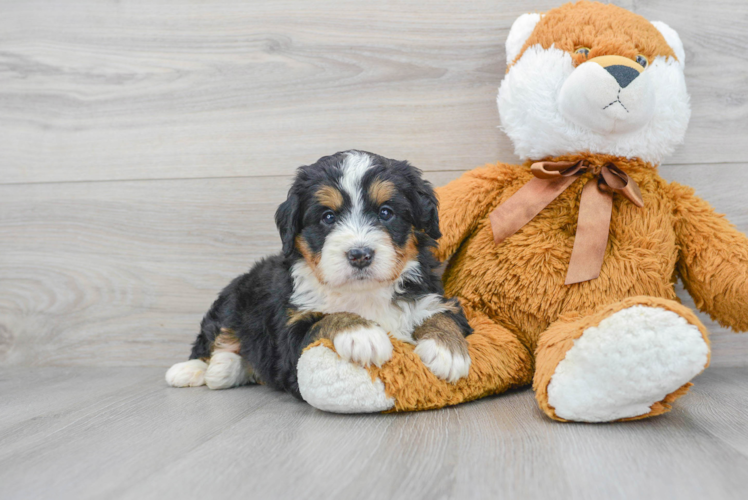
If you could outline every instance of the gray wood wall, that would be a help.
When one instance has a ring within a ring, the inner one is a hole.
[[[516,161],[510,142],[500,130],[494,95],[505,70],[503,44],[513,20],[523,12],[553,8],[560,0],[440,2],[419,0],[404,2],[273,0],[22,1],[0,1],[0,365],[167,365],[186,356],[202,315],[219,289],[258,258],[280,248],[271,215],[285,195],[294,168],[341,149],[358,148],[413,161],[436,184],[444,184],[466,170],[494,160]],[[748,3],[743,0],[622,1],[616,3],[676,28],[684,42],[693,114],[686,142],[660,169],[666,178],[691,184],[742,230],[748,232],[748,166],[744,153],[748,131]],[[714,365],[748,365],[748,338],[724,331],[704,318],[713,331]]]

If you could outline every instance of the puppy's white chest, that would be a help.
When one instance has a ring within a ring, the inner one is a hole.
[[[447,310],[439,294],[428,294],[412,299],[395,299],[395,284],[368,290],[353,290],[349,289],[331,290],[321,285],[308,268],[302,264],[294,267],[292,273],[294,277],[294,291],[290,302],[301,310],[327,314],[343,312],[355,313],[362,317],[375,322],[388,332],[391,336],[405,342],[413,343],[413,332],[417,326],[433,315]]]
[[[344,300],[338,301],[333,299],[326,309],[325,313],[340,312],[351,312],[377,323],[393,337],[403,341],[413,343],[413,331],[417,325],[407,315],[401,304],[394,302],[389,298],[373,297],[368,295],[363,293],[357,300]]]
[[[391,293],[383,293],[378,291],[370,292],[329,293],[317,295],[312,301],[294,301],[299,297],[296,293],[291,302],[302,309],[327,314],[343,312],[355,313],[364,318],[375,322],[395,338],[407,342],[413,343],[412,333],[417,325],[408,313],[410,308],[392,300]],[[307,299],[312,298],[307,295]]]

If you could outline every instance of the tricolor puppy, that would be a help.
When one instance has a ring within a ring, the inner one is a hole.
[[[314,164],[300,167],[286,201],[277,209],[276,220],[283,244],[282,254],[262,259],[247,273],[235,279],[221,293],[204,318],[189,361],[173,365],[166,374],[167,383],[177,387],[206,385],[212,389],[221,389],[258,381],[300,397],[295,367],[303,349],[319,338],[329,338],[342,358],[363,365],[386,363],[392,355],[391,337],[416,345],[415,351],[436,376],[454,382],[468,374],[470,363],[465,337],[472,332],[457,301],[444,299],[441,283],[434,271],[438,264],[431,251],[440,236],[436,198],[430,184],[421,178],[420,171],[404,161],[397,161],[357,150],[324,157]]]

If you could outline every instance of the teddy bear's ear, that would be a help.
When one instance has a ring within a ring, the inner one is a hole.
[[[676,31],[663,22],[659,21],[652,21],[652,25],[662,34],[668,44],[672,49],[681,65],[681,67],[685,67],[685,54],[682,42]]]
[[[541,17],[539,13],[529,13],[522,15],[514,21],[506,41],[506,47],[507,65],[511,64],[520,52],[525,43],[530,36]]]

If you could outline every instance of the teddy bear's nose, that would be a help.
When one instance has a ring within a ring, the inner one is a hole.
[[[612,75],[620,86],[622,88],[627,87],[635,78],[639,76],[640,72],[628,66],[620,65],[613,65],[605,67],[606,71]]]
[[[584,64],[595,63],[602,67],[614,78],[621,88],[625,88],[640,75],[644,68],[642,65],[628,58],[617,55],[603,55],[590,59]]]

